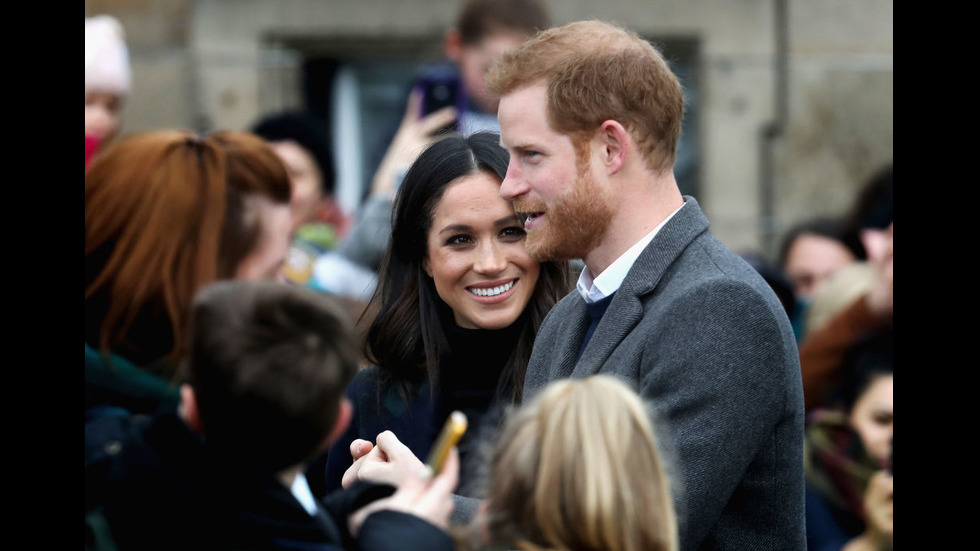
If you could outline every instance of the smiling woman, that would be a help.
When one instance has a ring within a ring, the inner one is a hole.
[[[456,326],[469,329],[501,329],[510,325],[520,316],[531,297],[541,269],[524,250],[525,233],[511,206],[499,197],[499,181],[488,173],[477,173],[460,179],[448,187],[435,209],[428,237],[428,253],[423,262],[424,271],[433,279],[438,295],[452,310]]]
[[[365,352],[374,365],[357,374],[347,393],[354,405],[354,418],[347,433],[329,450],[327,464],[327,490],[338,488],[343,478],[358,479],[350,447],[358,438],[374,443],[379,433],[390,429],[417,458],[426,456],[449,412],[460,410],[467,415],[471,426],[459,444],[462,469],[458,494],[471,496],[474,467],[466,462],[475,444],[488,436],[480,427],[493,427],[502,408],[520,399],[524,372],[538,327],[552,306],[569,290],[567,263],[533,261],[524,249],[525,232],[511,205],[498,194],[509,161],[496,133],[478,133],[466,138],[453,134],[436,142],[422,153],[407,173],[395,199],[391,240],[380,270],[378,287],[372,301],[378,312],[368,332]],[[460,500],[454,514],[462,518],[473,512]]]

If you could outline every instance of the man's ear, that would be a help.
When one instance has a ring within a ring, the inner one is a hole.
[[[327,436],[327,448],[340,438],[349,426],[352,418],[352,405],[349,399],[345,397],[340,402],[338,414],[335,424],[328,437]]]
[[[462,47],[461,36],[457,28],[449,28],[445,34],[443,45],[445,57],[455,63],[459,63],[462,53]]]
[[[183,419],[194,431],[203,436],[204,430],[196,400],[196,396],[192,387],[189,384],[185,383],[180,386],[181,402],[177,412]]]
[[[603,149],[602,154],[602,158],[608,174],[612,175],[616,173],[621,169],[625,162],[629,147],[629,135],[625,128],[618,121],[612,120],[606,120],[600,126],[598,133],[598,139]]]

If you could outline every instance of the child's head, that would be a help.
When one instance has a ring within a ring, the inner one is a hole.
[[[349,421],[349,406],[344,401],[343,392],[358,368],[358,354],[350,320],[342,308],[326,295],[304,287],[265,281],[224,281],[207,286],[194,300],[191,323],[191,347],[188,359],[189,379],[201,431],[210,448],[259,468],[276,472],[306,462],[340,433]]]
[[[507,418],[493,452],[483,529],[490,543],[510,545],[520,549],[616,549],[622,551],[651,550],[671,551],[677,549],[676,517],[665,470],[647,407],[633,390],[613,377],[602,375],[557,381]]]

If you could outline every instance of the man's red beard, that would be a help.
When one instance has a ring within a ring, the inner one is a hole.
[[[515,201],[513,206],[520,212],[545,212],[544,224],[528,232],[525,244],[526,251],[535,261],[566,260],[583,258],[602,241],[615,213],[606,191],[597,185],[589,171],[579,176],[573,188],[548,207],[539,202]]]

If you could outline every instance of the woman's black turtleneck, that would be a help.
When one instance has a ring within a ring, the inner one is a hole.
[[[463,471],[471,471],[481,459],[470,460],[480,442],[491,437],[495,431],[504,407],[510,403],[511,383],[508,379],[501,388],[503,394],[498,399],[498,385],[502,376],[510,378],[510,373],[504,373],[506,364],[516,348],[522,323],[517,322],[506,328],[499,330],[467,329],[453,325],[447,332],[451,351],[441,366],[439,381],[441,408],[436,418],[443,419],[454,410],[462,411],[468,417],[468,428],[458,445]]]
[[[440,367],[439,385],[443,402],[443,409],[447,414],[455,409],[485,411],[494,399],[505,365],[515,349],[519,335],[519,322],[500,330],[466,329],[454,325],[447,330],[450,347],[450,353]],[[508,393],[511,386],[508,380],[506,387]]]

